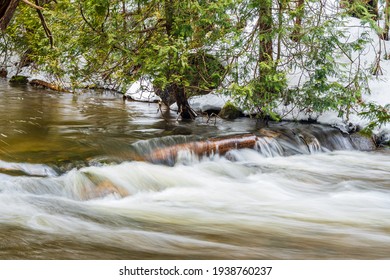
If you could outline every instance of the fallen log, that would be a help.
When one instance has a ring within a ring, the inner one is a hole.
[[[41,80],[37,79],[34,79],[30,81],[30,85],[35,86],[40,86],[46,89],[50,89],[55,91],[64,92],[69,92],[69,91],[63,88],[58,85],[46,82],[46,81]]]
[[[241,135],[234,135],[193,142],[185,143],[159,149],[155,150],[145,157],[144,160],[152,162],[170,162],[175,161],[180,151],[186,151],[194,154],[198,156],[208,156],[214,154],[218,154],[223,155],[231,150],[236,149],[242,149],[246,148],[253,149],[255,146],[258,139],[257,135],[251,134],[245,134]]]

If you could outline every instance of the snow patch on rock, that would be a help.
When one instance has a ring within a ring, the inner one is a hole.
[[[227,97],[211,93],[208,94],[199,96],[196,96],[189,98],[189,103],[192,108],[196,111],[204,112],[207,111],[211,110],[220,111],[225,104],[228,100],[228,98]]]
[[[126,90],[125,96],[137,101],[154,102],[159,101],[162,99],[160,97],[156,95],[154,91],[152,82],[148,79],[142,79],[133,83],[127,91]]]

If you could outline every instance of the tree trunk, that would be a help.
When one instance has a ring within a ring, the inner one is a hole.
[[[188,102],[185,92],[184,86],[175,82],[168,85],[162,92],[169,95],[165,98],[169,104],[172,94],[174,98],[178,107],[178,113],[182,119],[194,119],[197,115],[191,108]],[[168,40],[173,44],[174,37],[177,37],[172,32],[173,27],[175,18],[174,17],[174,4],[173,0],[165,0],[164,4],[166,24],[165,23],[166,31],[168,36]],[[168,82],[172,75],[171,69],[167,69],[167,73],[166,74]],[[171,61],[174,59],[173,55],[169,54],[168,60]]]
[[[14,14],[19,3],[19,0],[7,0],[5,1],[1,1],[0,4],[0,29],[1,31],[5,31],[5,30],[9,24]]]
[[[271,31],[272,33],[272,3],[269,1],[259,1],[259,60],[260,62],[272,60],[273,53],[272,36]]]
[[[384,12],[385,21],[384,30],[382,36],[383,39],[387,41],[389,40],[390,22],[390,0],[386,0]]]
[[[297,42],[300,40],[301,35],[302,21],[304,14],[304,6],[305,0],[298,0],[296,8],[297,12],[297,14],[295,18],[294,26],[292,34],[291,39]]]
[[[195,119],[197,115],[194,111],[190,106],[188,102],[184,87],[184,86],[174,84],[173,86],[176,103],[178,107],[178,113],[182,119],[190,120]]]

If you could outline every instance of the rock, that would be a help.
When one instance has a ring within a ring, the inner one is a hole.
[[[183,126],[177,126],[172,129],[172,134],[175,135],[190,135],[192,134],[192,130],[190,128]]]
[[[92,192],[88,194],[89,198],[89,199],[98,198],[104,197],[113,194],[111,195],[116,195],[123,198],[130,195],[128,191],[125,189],[121,187],[115,186],[112,182],[108,180],[106,180],[99,182],[96,186],[96,187]]]
[[[350,134],[350,138],[352,143],[356,149],[363,151],[371,151],[376,149],[376,144],[372,137],[365,135],[361,133],[357,132],[358,133],[354,133]]]
[[[26,85],[28,82],[28,77],[19,75],[14,75],[16,76],[12,76],[9,82],[10,84],[19,85]]]
[[[387,131],[385,131],[381,133],[376,137],[376,142],[378,146],[390,146],[390,133]]]
[[[196,96],[189,98],[189,103],[192,108],[196,111],[204,112],[212,110],[215,111],[220,111],[227,101],[226,99],[218,95],[210,93],[205,95],[200,96]]]
[[[259,131],[259,132],[262,137],[275,138],[280,137],[281,133],[277,131],[272,130],[265,128],[261,128]]]
[[[359,130],[359,127],[358,127],[350,122],[348,123],[344,123],[344,122],[342,123],[337,123],[332,125],[332,127],[339,129],[342,133],[346,134],[350,134],[355,132]]]
[[[154,89],[152,84],[150,80],[146,79],[142,79],[144,80],[139,80],[133,83],[130,88],[129,88],[125,94],[125,95],[128,99],[136,101],[149,102],[153,103],[162,100],[154,93]]]
[[[235,119],[241,116],[242,114],[242,112],[235,106],[230,102],[227,102],[223,107],[218,115],[222,118],[225,119]]]

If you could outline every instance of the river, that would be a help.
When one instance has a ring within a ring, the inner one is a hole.
[[[203,157],[183,152],[174,161],[167,164],[134,160],[157,148],[218,136],[257,132],[262,126],[252,119],[241,119],[234,121],[210,120],[200,117],[194,122],[177,123],[175,112],[157,112],[158,105],[125,101],[118,94],[106,92],[77,94],[57,93],[26,87],[12,87],[3,79],[0,84],[0,259],[390,259],[390,150],[365,151],[365,144],[359,147],[334,129],[317,125],[306,125],[290,123],[271,124],[269,130],[278,132],[292,131],[278,142],[271,138],[262,138],[256,149],[233,150],[222,156],[215,154]]]

